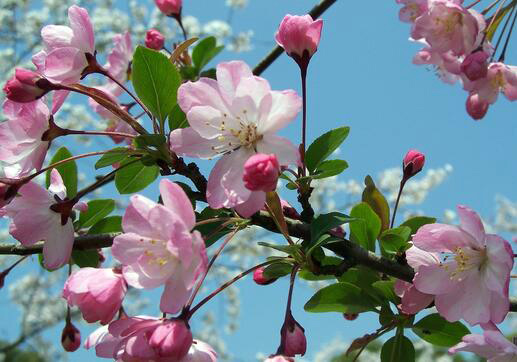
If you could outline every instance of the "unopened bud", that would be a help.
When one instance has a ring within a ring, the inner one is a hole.
[[[487,112],[489,107],[489,103],[481,100],[477,94],[472,94],[467,98],[466,107],[467,113],[475,120],[480,120],[485,116]]]
[[[469,80],[474,81],[486,77],[488,72],[488,62],[489,54],[483,50],[479,50],[472,53],[467,56],[463,61],[461,65],[461,70]]]
[[[284,323],[281,330],[281,334],[282,338],[281,345],[278,352],[284,355],[289,357],[293,357],[296,355],[302,355],[302,356],[306,353],[307,343],[306,338],[304,333],[304,329],[294,318],[290,312]]]
[[[245,162],[244,167],[243,181],[246,188],[252,191],[274,191],[276,188],[280,167],[277,159],[274,153],[270,155],[259,153],[252,156]]]
[[[38,74],[32,71],[21,68],[17,68],[15,71],[15,76],[7,82],[3,89],[8,99],[15,102],[23,103],[35,101],[40,98],[50,90],[50,89],[44,85],[48,85],[48,81]]]
[[[422,170],[425,162],[425,155],[417,150],[410,150],[406,155],[403,160],[403,175],[406,180],[415,175]]]
[[[81,337],[80,332],[71,322],[67,322],[62,332],[61,341],[63,347],[65,351],[69,352],[73,352],[77,350],[81,344]]]
[[[164,48],[165,38],[158,30],[152,29],[151,29],[147,31],[145,40],[145,44],[147,48],[153,49],[158,51]]]
[[[181,12],[182,6],[182,0],[155,0],[155,3],[162,13],[163,13],[168,16],[179,16]]]
[[[353,320],[357,319],[358,315],[357,313],[343,313],[344,318],[349,321],[353,321]]]
[[[261,267],[256,269],[255,270],[253,274],[253,279],[257,284],[262,285],[267,285],[272,283],[276,281],[278,279],[276,278],[272,278],[268,279],[264,274],[265,268]]]

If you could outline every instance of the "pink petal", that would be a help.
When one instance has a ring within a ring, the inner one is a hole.
[[[484,247],[485,243],[485,231],[481,220],[478,214],[471,209],[467,207],[462,205],[458,205],[457,209],[461,224],[461,228],[470,234],[476,242],[476,245],[480,248]]]
[[[52,51],[47,55],[45,62],[45,70],[44,75],[52,81],[72,83],[79,80],[84,69],[88,64],[84,55],[79,49],[72,47],[67,47],[65,48],[59,48]]]
[[[415,287],[421,292],[435,295],[437,294],[448,293],[452,290],[457,287],[457,283],[450,278],[450,273],[444,267],[439,264],[433,264],[431,265],[421,265],[413,280]]]
[[[68,96],[70,92],[65,90],[59,90],[53,92],[51,113],[54,114],[59,110],[65,101]]]
[[[228,102],[235,97],[236,90],[242,78],[246,78],[253,77],[251,70],[247,64],[241,61],[231,61],[229,62],[224,62],[219,64],[216,69],[217,75],[217,80],[221,93],[226,101]]]
[[[434,296],[432,295],[423,293],[417,290],[417,287],[411,286],[404,294],[401,300],[401,308],[404,314],[415,314],[429,306],[434,300]]]
[[[430,265],[439,264],[440,260],[438,254],[434,253],[430,253],[420,249],[415,246],[413,246],[406,251],[406,259],[409,265],[417,272],[421,265]]]
[[[59,225],[55,225],[51,228],[46,236],[43,249],[44,263],[47,268],[51,269],[55,269],[65,264],[69,261],[71,254],[74,241],[74,230],[72,220],[68,220],[67,224],[63,226]]]
[[[66,26],[58,25],[48,25],[43,27],[41,31],[41,35],[44,43],[49,50],[57,48],[67,47],[71,46],[72,39],[74,35],[73,31],[70,27]],[[43,54],[39,53],[35,56],[37,60],[41,59],[42,55]],[[34,62],[34,56],[33,59]]]
[[[133,233],[151,238],[157,236],[152,225],[150,224],[148,215],[151,209],[157,205],[157,204],[145,197],[140,195],[134,195],[130,197],[130,202],[123,217],[122,224],[124,232],[129,233]]]
[[[271,91],[269,95],[263,98],[260,104],[260,118],[257,131],[261,134],[274,133],[281,129],[285,128],[288,124],[296,118],[302,107],[302,99],[292,90],[288,90],[284,91]]]
[[[212,139],[216,137],[222,133],[221,121],[224,119],[223,114],[219,109],[214,108],[210,106],[193,106],[190,110],[186,115],[189,123],[192,128],[202,137],[208,139]]]
[[[474,246],[478,245],[471,235],[465,232],[460,228],[455,226],[435,223],[437,224],[429,224],[422,226],[412,238],[413,244],[420,249],[430,252],[454,252],[455,249],[459,247]]]
[[[72,42],[73,42],[74,46],[82,50],[83,52],[93,54],[95,50],[94,41],[94,31],[87,10],[78,6],[74,5],[68,9],[68,15],[70,23],[70,27],[72,28],[74,34]]]
[[[64,200],[66,196],[66,188],[64,184],[63,180],[58,170],[54,168],[51,171],[50,182],[51,180],[48,190],[59,197],[62,200]]]
[[[159,187],[164,205],[182,220],[186,226],[191,230],[194,226],[196,221],[194,212],[191,201],[180,186],[168,180],[162,180]]]
[[[190,296],[191,290],[185,288],[181,275],[177,275],[179,276],[174,276],[169,279],[166,284],[160,301],[160,310],[165,313],[169,313],[174,314],[180,311],[182,307],[186,304]]]
[[[281,166],[296,165],[301,165],[300,161],[299,152],[296,146],[293,145],[288,139],[271,134],[267,134],[257,145],[257,152],[261,153],[270,154],[275,154]]]
[[[241,204],[235,205],[235,210],[241,215],[246,218],[248,218],[263,208],[266,200],[265,192],[261,191],[252,191],[248,199],[248,200]]]
[[[217,81],[209,78],[202,78],[195,82],[187,82],[181,85],[178,91],[178,103],[185,114],[188,114],[193,107],[200,106],[208,106],[218,110],[223,113],[229,113],[225,102],[222,97]]]
[[[190,127],[187,128],[177,129],[171,132],[169,139],[170,145],[170,149],[181,156],[193,157],[206,159],[210,159],[219,153],[213,149],[221,143],[217,138],[210,140],[202,137],[194,130]]]

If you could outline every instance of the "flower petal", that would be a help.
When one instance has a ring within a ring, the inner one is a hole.
[[[462,205],[457,206],[458,215],[460,219],[461,227],[462,229],[470,234],[476,242],[476,245],[480,248],[484,247],[485,243],[485,232],[484,227],[480,218],[478,214],[471,209],[467,207]]]
[[[174,214],[178,216],[190,230],[194,227],[196,221],[194,211],[192,207],[192,204],[187,196],[181,187],[175,183],[165,179],[160,182],[160,192],[165,207],[169,209]]]
[[[294,165],[301,165],[298,148],[292,144],[288,139],[281,137],[275,135],[269,134],[262,139],[257,145],[257,152],[261,153],[270,154],[275,154],[281,166]]]
[[[208,139],[201,137],[193,128],[189,127],[188,128],[176,129],[171,132],[169,139],[170,145],[170,149],[179,155],[182,156],[192,157],[205,159],[209,159],[217,155],[219,153],[213,149],[217,146],[219,146],[221,142],[217,138],[213,139]]]
[[[456,248],[461,247],[477,245],[477,243],[470,234],[467,233],[460,228],[455,226],[436,223],[434,224],[429,224],[422,226],[412,238],[413,244],[420,249],[430,252],[453,252]]]

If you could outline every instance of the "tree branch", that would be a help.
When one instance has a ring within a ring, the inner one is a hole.
[[[253,74],[258,76],[264,71],[284,52],[283,48],[277,45],[271,50],[269,54],[265,57],[257,64],[253,70]],[[309,13],[313,19],[316,19],[322,15],[330,6],[334,4],[338,0],[322,0],[318,5],[314,6],[312,10]]]

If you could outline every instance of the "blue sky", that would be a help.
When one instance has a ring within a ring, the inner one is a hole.
[[[319,49],[310,64],[308,79],[308,140],[312,141],[327,130],[345,125],[352,129],[340,156],[347,160],[350,166],[341,177],[362,180],[366,174],[375,175],[385,168],[398,166],[407,149],[416,148],[426,153],[426,167],[435,168],[451,163],[455,170],[444,184],[431,192],[427,201],[420,207],[430,216],[441,216],[444,209],[453,209],[459,203],[468,205],[486,217],[494,214],[494,195],[500,194],[517,201],[515,188],[517,143],[517,122],[514,104],[501,97],[483,120],[475,122],[465,113],[466,94],[459,85],[452,86],[442,83],[429,68],[412,65],[411,60],[419,46],[408,41],[409,25],[398,21],[398,7],[394,1],[338,1],[324,16],[323,34]],[[257,352],[272,353],[277,349],[288,283],[284,280],[267,287],[259,287],[248,278],[241,282],[241,328],[237,333],[226,338],[230,352],[242,361],[251,361]],[[298,0],[251,0],[244,10],[236,11],[233,20],[234,31],[254,29],[254,51],[240,54],[225,52],[218,60],[241,59],[254,66],[274,45],[273,36],[284,14],[304,14],[316,1]],[[295,289],[293,314],[305,328],[309,342],[308,357],[337,335],[349,340],[377,328],[375,316],[361,316],[354,322],[345,321],[339,314],[308,314],[303,311],[303,305],[313,291],[300,283]],[[263,75],[276,90],[291,88],[300,91],[299,70],[291,59],[283,55]],[[202,23],[217,18],[225,19],[228,11],[223,0],[185,0],[184,14],[197,16]],[[0,316],[0,334],[5,332],[10,340],[16,336],[17,330],[3,327],[12,324],[11,313],[2,312]],[[299,138],[300,118],[282,133],[297,143]],[[79,351],[69,358],[74,361],[93,361],[92,352]],[[7,290],[0,291],[0,306],[4,312],[12,307],[7,302]],[[218,314],[222,303],[216,299],[206,306]],[[509,49],[507,62],[515,61],[515,47]],[[18,269],[14,275],[19,275],[35,268]],[[57,345],[59,330],[54,330]]]

